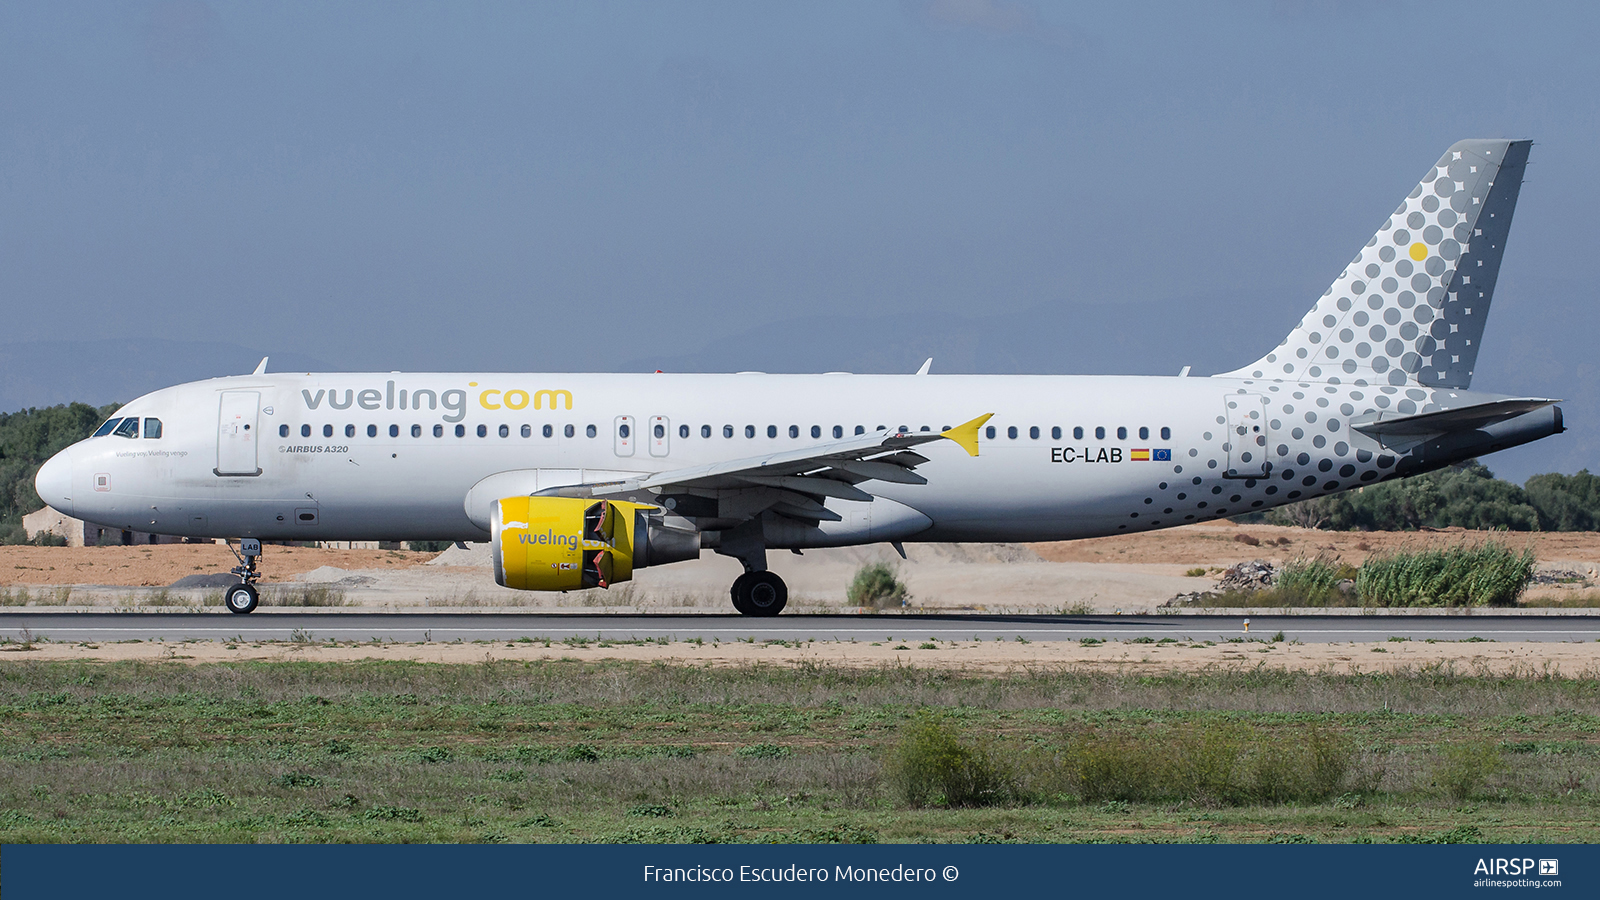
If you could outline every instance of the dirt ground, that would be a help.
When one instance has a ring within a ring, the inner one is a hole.
[[[1374,552],[1484,540],[1491,533],[1450,530],[1443,532],[1325,532],[1274,525],[1199,524],[1138,535],[1122,535],[1026,545],[1047,562],[1094,562],[1129,565],[1202,565],[1221,568],[1248,559],[1286,560],[1323,554],[1357,566]],[[225,572],[235,566],[234,557],[220,544],[156,544],[152,546],[107,546],[103,548],[36,548],[32,546],[0,546],[0,585],[83,585],[164,586],[194,573]],[[265,581],[287,581],[325,565],[343,570],[409,569],[438,555],[388,549],[329,549],[268,547],[261,563]],[[1581,572],[1600,568],[1600,532],[1519,532],[1493,535],[1518,550],[1530,545],[1542,565],[1565,565]],[[1248,535],[1256,544],[1238,542],[1238,535]]]
[[[1517,550],[1531,546],[1541,564],[1557,562],[1600,566],[1600,532],[1513,532],[1495,533],[1460,529],[1420,532],[1337,532],[1268,525],[1241,525],[1206,523],[1141,534],[1027,545],[1044,559],[1053,562],[1087,562],[1224,566],[1252,558],[1285,560],[1322,554],[1357,567],[1370,555],[1393,550],[1451,546],[1493,537]],[[1260,542],[1256,546],[1237,540],[1240,534]]]
[[[198,664],[252,660],[345,662],[369,658],[463,664],[499,660],[575,659],[585,661],[612,659],[723,667],[757,664],[784,666],[828,665],[854,669],[901,666],[997,673],[1055,668],[1100,669],[1122,673],[1161,673],[1264,668],[1342,674],[1408,671],[1436,668],[1464,675],[1600,677],[1600,643],[1497,642],[1373,642],[1324,644],[1261,643],[1198,643],[1140,644],[1116,641],[1087,645],[1077,642],[948,642],[920,640],[909,630],[904,640],[880,642],[692,643],[593,643],[495,642],[402,644],[388,643],[349,644],[269,642],[236,644],[214,641],[77,644],[59,643],[9,644],[0,647],[0,661],[43,660],[172,660]]]
[[[148,546],[72,547],[0,546],[0,585],[61,585],[166,586],[187,575],[226,572],[238,563],[225,546],[213,544],[169,544]],[[270,546],[265,547],[262,562],[265,582],[291,581],[295,575],[327,565],[345,569],[401,569],[423,564],[437,554],[386,550],[345,550]]]
[[[1490,533],[1455,530],[1432,532],[1328,532],[1278,526],[1205,523],[1143,534],[1025,545],[1045,561],[1052,562],[1221,567],[1256,558],[1281,561],[1323,554],[1357,566],[1371,553],[1405,547],[1446,546],[1485,539]],[[237,563],[224,546],[211,544],[173,544],[149,546],[73,548],[57,547],[0,546],[0,585],[68,585],[165,586],[191,574],[226,571]],[[262,561],[265,582],[293,581],[299,575],[325,566],[345,570],[404,569],[424,564],[436,554],[382,550],[342,550],[268,546]],[[1547,533],[1505,533],[1494,535],[1514,548],[1532,547],[1541,564],[1565,566],[1586,574],[1600,575],[1600,533],[1555,532]],[[1254,545],[1237,540],[1241,534],[1258,542]]]

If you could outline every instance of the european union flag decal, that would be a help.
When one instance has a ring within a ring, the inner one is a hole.
[[[1172,452],[1170,448],[1157,448],[1151,450],[1151,459],[1154,461],[1171,461],[1172,457]]]

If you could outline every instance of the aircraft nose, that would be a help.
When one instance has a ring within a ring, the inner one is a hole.
[[[70,447],[54,455],[41,466],[35,478],[35,487],[38,494],[48,505],[60,512],[72,515],[74,511],[71,494],[72,480],[72,463]]]

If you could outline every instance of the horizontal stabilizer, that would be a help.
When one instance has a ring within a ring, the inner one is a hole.
[[[1401,451],[1439,435],[1483,428],[1559,402],[1554,399],[1528,398],[1508,398],[1462,407],[1417,414],[1403,415],[1387,412],[1380,413],[1378,419],[1364,423],[1352,423],[1352,428],[1371,436],[1387,446]]]

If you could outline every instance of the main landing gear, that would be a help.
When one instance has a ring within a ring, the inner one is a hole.
[[[231,613],[246,614],[253,612],[259,604],[259,592],[253,583],[261,577],[256,567],[257,561],[262,552],[260,539],[245,538],[241,539],[239,549],[235,550],[231,542],[227,546],[240,561],[240,565],[233,568],[230,573],[240,577],[241,583],[229,586],[225,591],[223,596],[224,604]]]
[[[783,610],[787,600],[787,588],[783,580],[775,573],[768,571],[749,571],[737,578],[731,587],[732,603],[739,613],[751,616],[776,616]]]

